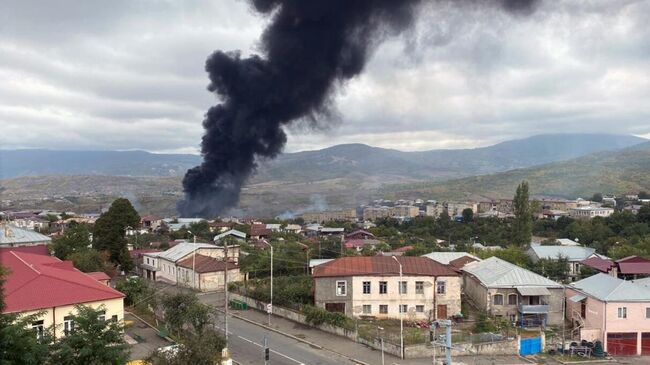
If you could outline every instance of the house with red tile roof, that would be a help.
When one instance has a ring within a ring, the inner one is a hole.
[[[43,312],[42,316],[31,325],[34,331],[41,334],[49,327],[55,327],[55,337],[59,338],[74,326],[70,317],[75,311],[74,306],[80,304],[96,308],[103,307],[105,319],[123,320],[123,302],[124,294],[103,284],[97,280],[97,275],[88,275],[76,269],[70,261],[62,261],[55,257],[27,252],[6,249],[0,251],[0,261],[9,271],[4,287],[5,300],[6,306],[4,313],[19,313],[27,315]]]
[[[369,257],[344,257],[314,266],[312,276],[314,283],[314,297],[315,305],[331,312],[342,312],[349,316],[361,316],[381,318],[397,318],[401,316],[406,320],[418,320],[438,318],[448,318],[461,312],[461,277],[459,272],[449,265],[445,265],[423,257],[389,256],[371,256]],[[400,268],[402,274],[400,279]]]
[[[617,265],[611,260],[598,256],[592,256],[580,262],[580,264],[593,270],[603,273],[608,274],[616,278],[618,275]]]
[[[618,274],[619,278],[628,279],[635,279],[642,278],[650,276],[650,260],[639,256],[629,256],[615,261],[618,268]]]

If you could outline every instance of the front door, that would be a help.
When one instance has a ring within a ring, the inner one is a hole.
[[[437,305],[437,319],[446,319],[448,318],[447,311],[447,305]]]

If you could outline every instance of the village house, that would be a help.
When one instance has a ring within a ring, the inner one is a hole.
[[[595,217],[602,217],[604,218],[609,216],[614,213],[614,209],[606,207],[586,206],[579,206],[574,208],[569,211],[569,217],[576,219],[591,219]]]
[[[422,256],[440,263],[445,265],[449,265],[453,261],[461,259],[466,257],[466,262],[480,261],[480,259],[473,255],[466,252],[433,252],[426,254],[422,255]],[[463,260],[461,260],[456,262],[460,262]]]
[[[156,253],[145,253],[143,256],[144,261],[142,265],[144,272],[144,276],[156,281],[161,281],[173,284],[177,284],[181,275],[177,266],[178,262],[194,255],[203,255],[209,257],[224,259],[224,247],[206,243],[199,243],[183,242],[165,251]],[[238,264],[239,252],[239,245],[228,245],[228,261]]]
[[[150,233],[159,231],[163,223],[162,219],[158,217],[150,215],[146,215],[142,217],[141,216],[140,225],[140,226],[148,232]]]
[[[629,280],[643,278],[650,276],[650,260],[639,256],[629,256],[615,261],[618,277],[624,279]]]
[[[250,227],[250,235],[251,239],[258,240],[262,239],[269,238],[272,232],[271,230],[266,227],[266,224],[260,223],[253,223]]]
[[[650,355],[650,289],[643,285],[620,279],[600,273],[588,278],[570,284],[566,290],[566,318],[573,324],[573,333],[581,340],[594,341],[598,340],[603,343],[605,351],[612,355],[618,356],[625,355]]]
[[[532,244],[526,253],[531,259],[533,263],[536,263],[543,259],[548,260],[557,260],[560,258],[566,259],[568,266],[568,280],[574,280],[580,276],[583,261],[591,257],[598,257],[606,259],[606,257],[596,254],[596,250],[593,248],[581,246],[561,246],[557,245],[553,246],[546,245]]]
[[[214,242],[219,242],[224,239],[228,237],[240,242],[245,242],[247,237],[246,233],[233,229],[232,229],[225,232],[219,234],[214,237]]]
[[[104,284],[105,278],[95,273],[88,275],[76,269],[70,261],[63,261],[51,256],[11,249],[2,249],[0,253],[0,261],[9,271],[4,284],[5,301],[6,307],[3,313],[19,313],[23,315],[42,313],[37,320],[32,323],[31,327],[37,336],[43,336],[48,328],[53,327],[55,339],[62,337],[74,329],[74,323],[71,317],[75,312],[74,306],[80,304],[97,309],[102,308],[104,318],[122,322],[124,317],[123,302],[124,295]],[[98,277],[99,281],[92,277]]]
[[[377,246],[377,245],[381,243],[373,234],[364,230],[357,230],[345,235],[344,241],[344,247],[347,249],[353,249],[358,251],[362,251],[364,247],[373,248]]]
[[[315,305],[328,311],[344,313],[349,316],[370,316],[378,318],[399,318],[402,314],[405,319],[414,320],[443,319],[459,314],[461,310],[460,286],[461,282],[460,274],[451,267],[423,257],[367,256],[365,257],[344,257],[319,264],[313,268],[314,290]],[[400,281],[400,264],[403,273]]]
[[[555,325],[561,324],[563,319],[563,311],[564,291],[563,286],[542,276],[496,257],[491,257],[486,260],[470,263],[462,268],[464,293],[477,309],[486,311],[489,315],[506,318],[514,324],[524,327]]]
[[[52,239],[49,237],[34,231],[20,228],[9,224],[2,224],[0,227],[0,248],[6,248],[26,246],[45,246],[51,243]]]
[[[182,260],[177,263],[178,276],[177,281],[179,285],[186,286],[203,292],[210,291],[223,290],[225,281],[224,272],[227,266],[228,274],[227,272],[228,283],[244,280],[244,276],[240,272],[239,266],[233,262],[224,262],[222,258],[211,257],[200,254],[196,254],[195,256],[191,255]]]

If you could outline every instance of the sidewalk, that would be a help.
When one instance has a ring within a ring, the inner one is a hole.
[[[381,364],[381,352],[368,347],[345,338],[327,333],[274,315],[271,320],[271,327],[281,333],[302,339],[320,346],[325,350],[332,351],[348,357],[353,358],[368,364]],[[454,364],[458,364],[462,363],[470,365],[490,365],[497,364],[503,365],[526,364],[530,364],[517,356],[463,356],[454,359]],[[245,311],[241,311],[231,310],[231,313],[238,316],[260,325],[266,326],[268,323],[268,314],[252,309]],[[432,358],[410,359],[402,360],[390,354],[385,354],[385,364],[414,365],[432,365]]]

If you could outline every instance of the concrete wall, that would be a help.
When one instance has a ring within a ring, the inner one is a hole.
[[[464,272],[463,277],[463,288],[464,292],[479,310],[489,310],[488,305],[488,293],[487,288],[482,285],[476,278]]]
[[[345,316],[353,316],[352,295],[352,277],[326,277],[324,278],[316,278],[314,281],[314,292],[315,306],[325,309],[327,303],[345,303]],[[346,295],[340,296],[336,294],[336,289],[338,281],[342,281],[346,282],[346,289],[347,287]]]
[[[43,310],[43,315],[39,318],[44,321],[43,325],[46,330],[51,326],[55,326],[55,338],[61,338],[64,334],[64,317],[77,313],[73,305],[68,305],[52,308],[47,308],[40,310],[21,313],[21,315],[33,315]],[[118,321],[122,321],[124,318],[124,313],[123,298],[109,300],[85,303],[78,303],[96,309],[103,305],[105,310],[105,319],[110,319],[116,314]]]
[[[178,266],[177,269],[177,284],[188,287],[192,287],[203,292],[211,291],[224,290],[224,272],[222,271],[203,273],[194,273],[191,269]],[[228,282],[230,283],[244,280],[244,275],[240,273],[239,268],[229,270],[228,275]]]

